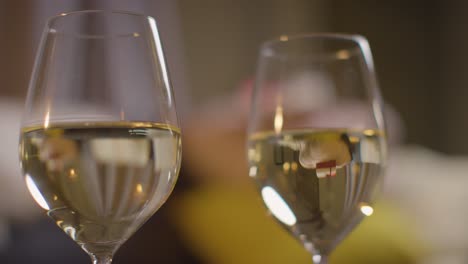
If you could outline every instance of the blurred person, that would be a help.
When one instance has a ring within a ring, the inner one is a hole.
[[[249,113],[250,95],[253,82],[247,81],[239,91],[231,97],[219,99],[193,114],[185,128],[184,149],[185,170],[189,170],[197,179],[198,187],[175,199],[174,221],[178,223],[185,237],[186,243],[207,263],[310,263],[311,257],[302,246],[278,226],[273,220],[268,218],[260,198],[249,179],[246,158],[246,126]],[[375,207],[375,214],[364,221],[337,249],[331,256],[331,263],[419,263],[421,257],[429,247],[414,229],[414,220],[388,198],[396,185],[392,177],[393,170],[388,170],[386,192]],[[298,77],[289,84],[294,93],[303,94],[303,98],[296,105],[297,109],[308,107],[309,103],[323,100],[331,94],[318,88],[312,93],[304,91],[313,87],[327,87],[320,76],[307,75]],[[314,116],[314,122],[332,126],[338,121],[355,122],[365,113],[358,103],[349,102],[326,113],[326,118]],[[392,151],[399,146],[403,129],[397,114],[389,109],[387,113],[388,131]],[[390,167],[399,166],[391,160]]]

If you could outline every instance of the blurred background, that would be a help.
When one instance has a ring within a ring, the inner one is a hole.
[[[244,154],[245,86],[254,76],[258,49],[262,42],[280,35],[309,32],[336,32],[361,34],[367,37],[372,49],[383,96],[394,117],[389,125],[394,136],[384,196],[377,206],[376,214],[364,222],[343,244],[331,258],[333,263],[468,263],[468,231],[465,227],[468,213],[462,202],[468,195],[466,191],[468,164],[468,123],[463,121],[468,115],[468,88],[468,65],[467,36],[465,32],[468,27],[467,3],[463,1],[356,1],[332,0],[327,1],[305,0],[284,1],[276,0],[237,1],[219,0],[190,1],[186,0],[129,1],[63,0],[23,0],[19,1],[0,1],[0,126],[3,133],[0,166],[0,263],[89,263],[88,257],[36,208],[22,181],[16,156],[19,119],[42,29],[47,17],[64,12],[88,9],[125,10],[151,15],[158,21],[184,130],[184,161],[179,184],[170,200],[116,255],[115,263],[309,263],[309,258],[302,248],[269,219],[248,182]]]

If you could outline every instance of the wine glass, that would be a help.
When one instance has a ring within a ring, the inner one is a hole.
[[[19,149],[22,168],[27,186],[34,199],[56,223],[59,227],[88,253],[95,264],[109,264],[118,248],[161,207],[172,191],[178,176],[181,159],[181,139],[174,99],[157,25],[152,17],[126,12],[91,10],[59,14],[47,21],[33,71],[23,116]]]
[[[372,204],[379,190],[386,154],[386,140],[380,96],[369,45],[363,36],[334,34],[312,34],[310,35],[282,36],[278,39],[264,43],[260,52],[248,132],[248,148],[249,174],[256,182],[263,201],[271,214],[292,235],[299,240],[312,255],[315,263],[327,263],[328,255],[347,234],[365,217],[373,213]]]

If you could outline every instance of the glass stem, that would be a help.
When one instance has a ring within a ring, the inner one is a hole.
[[[312,259],[314,264],[328,264],[328,256],[324,255],[314,254],[316,255],[313,255]]]
[[[94,255],[90,258],[92,258],[93,264],[111,264],[112,260],[112,256],[105,255],[101,256],[94,256]]]

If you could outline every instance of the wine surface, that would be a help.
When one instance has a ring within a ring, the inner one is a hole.
[[[385,157],[384,141],[385,137],[382,131],[368,130],[325,129],[323,130],[298,130],[284,131],[280,133],[271,132],[252,134],[249,139],[248,157],[250,166],[249,174],[258,184],[263,201],[273,216],[311,251],[318,250],[322,253],[330,252],[352,229],[365,216],[371,215],[373,211],[372,204],[379,190]]]
[[[71,124],[60,124],[52,125],[46,129],[32,127],[23,129],[20,144],[20,153],[25,180],[29,190],[35,200],[57,224],[64,231],[86,250],[94,253],[116,249],[127,239],[163,204],[170,194],[177,180],[181,159],[181,143],[179,129],[165,125],[142,122],[105,122],[101,123]]]

